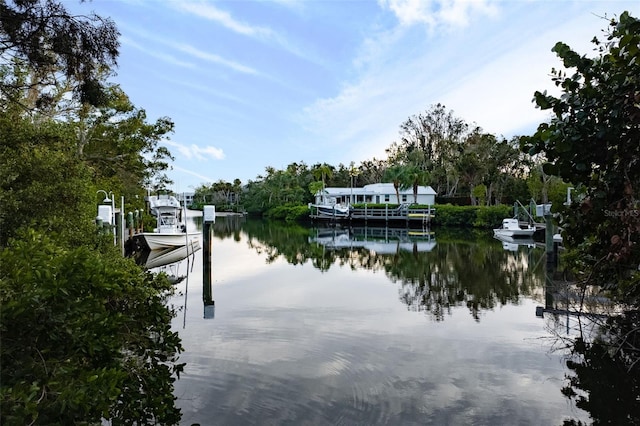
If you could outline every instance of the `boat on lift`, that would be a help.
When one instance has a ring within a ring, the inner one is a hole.
[[[494,229],[494,236],[500,237],[523,238],[532,238],[536,230],[535,226],[529,225],[526,227],[521,227],[521,226],[517,218],[507,218],[502,220],[502,227]]]
[[[149,197],[149,203],[151,214],[156,217],[156,226],[152,232],[143,232],[135,235],[134,238],[141,240],[143,246],[151,250],[158,250],[186,246],[192,247],[199,246],[201,232],[187,232],[185,223],[182,220],[182,208],[180,202],[173,196],[164,194]]]

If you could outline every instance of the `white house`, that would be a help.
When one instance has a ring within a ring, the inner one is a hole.
[[[417,200],[414,200],[413,188],[399,190],[399,201],[393,183],[377,183],[366,185],[361,188],[346,188],[328,187],[324,189],[324,193],[320,190],[315,197],[315,204],[352,204],[361,203],[384,204],[402,204],[407,203],[411,204],[415,203],[425,205],[435,205],[435,200],[436,192],[429,186],[418,186]]]

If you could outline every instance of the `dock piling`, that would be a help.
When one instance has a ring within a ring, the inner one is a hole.
[[[212,255],[213,233],[213,225],[215,222],[215,206],[204,206],[203,235],[203,293],[204,315],[204,319],[213,319],[215,316],[215,301],[213,300],[212,287],[213,278],[212,275]]]

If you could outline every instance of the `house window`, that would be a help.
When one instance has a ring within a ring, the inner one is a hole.
[[[402,202],[407,202],[407,196],[408,195],[404,194],[402,196]]]
[[[386,201],[384,202],[389,202],[390,197],[389,194],[385,194],[384,200]]]

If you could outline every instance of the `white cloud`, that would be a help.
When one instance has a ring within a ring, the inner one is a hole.
[[[224,159],[225,155],[222,149],[214,147],[209,145],[205,146],[199,146],[195,144],[187,145],[168,140],[169,141],[164,141],[164,143],[178,150],[181,155],[188,159],[205,160],[209,159],[220,160]]]
[[[379,0],[380,6],[391,10],[396,16],[402,25],[425,24],[432,29],[436,27],[445,26],[464,27],[468,25],[472,14],[477,14],[481,15],[492,16],[497,13],[497,9],[491,0]]]
[[[192,148],[196,156],[196,158],[204,160],[206,156],[217,160],[221,160],[225,158],[225,155],[222,149],[211,146],[200,147],[192,144]]]

